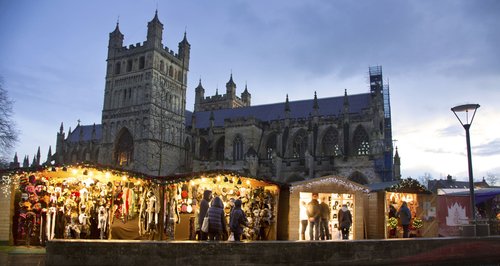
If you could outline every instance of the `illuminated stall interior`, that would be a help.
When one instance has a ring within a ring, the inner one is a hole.
[[[167,193],[169,196],[172,208],[175,208],[171,222],[175,223],[175,232],[174,239],[179,240],[193,240],[198,238],[198,222],[199,204],[202,199],[205,190],[210,190],[212,193],[212,199],[216,196],[220,197],[224,204],[227,223],[228,222],[233,200],[240,199],[242,202],[242,208],[245,213],[248,220],[248,227],[244,227],[244,232],[242,236],[243,240],[276,240],[279,191],[279,186],[272,182],[243,176],[235,172],[217,172],[197,173],[192,175],[180,177],[176,176],[168,178]]]
[[[328,229],[329,239],[337,240],[341,238],[341,234],[338,217],[339,217],[339,212],[344,204],[347,205],[347,208],[352,214],[354,213],[355,199],[354,194],[348,193],[318,193],[318,200],[320,203],[325,202],[330,210],[328,222]],[[309,192],[300,192],[300,203],[299,207],[301,213],[307,212],[307,204],[311,202],[313,193]],[[305,217],[300,217],[301,222],[299,228],[300,235],[304,229],[305,231],[305,235],[300,237],[300,240],[311,240],[309,233],[310,227],[310,223],[306,222],[303,222]],[[349,232],[349,239],[353,239],[355,228],[352,228]],[[353,215],[352,218],[354,225],[356,222],[356,217]]]
[[[148,225],[141,225],[140,221],[157,219],[151,210],[156,209],[145,198],[152,195],[158,195],[158,187],[151,178],[139,174],[91,165],[81,164],[61,167],[50,167],[33,170],[11,172],[10,179],[14,180],[12,188],[14,217],[12,223],[12,230],[15,244],[26,245],[37,245],[54,238],[63,239],[140,239]]]
[[[410,237],[422,236],[431,237],[437,236],[437,218],[436,207],[437,201],[435,196],[417,181],[408,177],[407,179],[376,184],[371,187],[370,195],[368,205],[366,212],[369,219],[367,226],[367,232],[368,238],[376,239],[385,238],[398,238],[402,237],[402,227],[396,214],[405,200],[411,212],[412,218],[410,225]]]
[[[309,231],[310,222],[306,221],[307,217],[306,211],[308,203],[312,200],[313,194],[318,194],[317,198],[319,203],[325,202],[328,206],[330,213],[328,221],[328,231],[329,239],[338,240],[341,236],[338,218],[340,210],[343,204],[346,204],[348,209],[351,213],[353,222],[349,232],[349,239],[363,239],[363,222],[364,210],[363,203],[369,188],[354,182],[350,181],[343,177],[335,176],[325,176],[303,181],[292,183],[290,188],[289,235],[289,240],[310,240]],[[302,234],[304,228],[306,233]]]
[[[414,193],[392,192],[386,192],[386,209],[385,213],[389,216],[387,218],[395,217],[397,219],[396,215],[401,206],[403,202],[406,202],[409,209],[413,218],[417,216],[417,210],[419,206],[418,198],[418,194]],[[391,230],[391,227],[388,220],[387,224],[386,229],[387,230],[386,235],[388,238],[392,238],[402,234],[402,227],[396,228]]]

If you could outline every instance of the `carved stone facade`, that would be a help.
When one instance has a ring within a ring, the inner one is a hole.
[[[236,86],[232,73],[226,85],[226,94],[206,97],[201,81],[195,89],[195,112],[186,111],[186,84],[189,67],[190,47],[185,35],[176,54],[162,45],[163,26],[156,15],[149,24],[147,40],[142,44],[123,46],[123,36],[117,27],[110,35],[108,51],[106,80],[101,125],[79,126],[65,137],[62,126],[58,135],[55,161],[60,164],[87,160],[154,175],[221,169],[236,170],[250,175],[271,178],[277,181],[289,182],[331,174],[341,175],[363,184],[392,180],[399,173],[394,173],[393,157],[392,134],[388,88],[383,85],[381,67],[377,67],[374,73],[370,67],[370,92],[349,96],[346,91],[338,97],[318,98],[315,92],[313,100],[289,101],[288,96],[284,102],[265,105],[251,106],[251,96],[246,87],[240,98],[236,96]]]

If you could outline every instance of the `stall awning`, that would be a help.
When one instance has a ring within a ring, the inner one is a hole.
[[[479,189],[476,189],[474,192],[475,199],[475,203],[478,204],[494,198],[498,195],[500,195],[500,188],[483,188]],[[456,192],[446,194],[444,195],[455,196],[469,196],[471,192],[467,189],[466,191]]]
[[[330,185],[335,185],[343,188],[347,191],[355,192],[356,191],[361,191],[365,193],[369,193],[369,188],[365,186],[355,182],[351,181],[344,177],[331,175],[319,177],[301,181],[290,183],[290,191],[297,190],[310,189],[314,187],[321,188]]]

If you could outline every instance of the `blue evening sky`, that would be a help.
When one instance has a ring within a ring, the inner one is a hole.
[[[353,1],[321,0],[299,1],[232,0],[126,1],[110,0],[62,1],[14,1],[0,0],[0,75],[3,79],[3,86],[14,101],[15,120],[21,132],[20,141],[12,153],[17,152],[20,159],[29,154],[30,162],[40,145],[44,161],[50,145],[55,152],[56,134],[62,121],[66,130],[76,127],[78,119],[83,124],[101,123],[108,35],[114,30],[117,20],[127,46],[145,41],[148,21],[152,20],[156,8],[164,27],[163,44],[176,52],[185,30],[192,47],[186,109],[193,110],[194,90],[200,78],[208,96],[214,94],[217,87],[222,94],[232,71],[239,95],[247,84],[254,105],[284,101],[287,93],[291,100],[312,99],[315,90],[319,97],[341,96],[346,88],[349,94],[368,92],[368,66],[383,65],[384,80],[390,84],[392,111],[393,135],[401,157],[403,177],[417,177],[429,172],[434,178],[444,178],[448,173],[461,180],[467,180],[465,132],[449,108],[466,103],[481,104],[471,129],[471,138],[475,179],[491,174],[500,175],[500,0],[409,0]]]

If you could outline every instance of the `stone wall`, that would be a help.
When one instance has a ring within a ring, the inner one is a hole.
[[[143,266],[152,265],[302,265],[384,265],[392,264],[411,265],[447,264],[458,263],[465,265],[475,265],[494,264],[500,262],[500,237],[488,237],[484,238],[435,238],[376,240],[342,241],[290,241],[220,242],[202,242],[188,241],[182,242],[114,241],[57,240],[48,242],[46,253],[46,265],[139,265]]]
[[[0,244],[5,244],[9,243],[10,239],[11,225],[11,218],[10,214],[13,213],[12,208],[13,208],[12,201],[12,188],[8,185],[0,182],[0,206],[2,206],[0,209]]]

